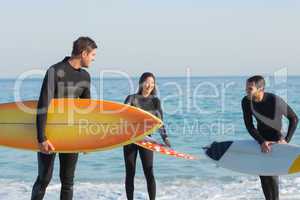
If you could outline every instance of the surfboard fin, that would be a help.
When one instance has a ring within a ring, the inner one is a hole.
[[[205,152],[207,156],[216,161],[219,161],[221,158],[225,153],[231,145],[234,142],[230,141],[227,141],[223,142],[214,142],[209,146],[211,147],[206,148]]]

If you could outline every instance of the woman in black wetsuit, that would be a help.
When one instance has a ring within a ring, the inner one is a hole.
[[[142,163],[143,169],[146,179],[147,183],[147,187],[150,200],[155,200],[156,192],[156,185],[153,170],[153,152],[149,150],[143,148],[135,144],[130,144],[123,147],[126,172],[126,178],[125,183],[127,199],[129,200],[133,200],[134,192],[134,178],[135,174],[137,153],[139,152]],[[155,115],[163,120],[163,114],[160,101],[158,97],[156,96],[155,77],[151,72],[147,72],[142,74],[139,81],[139,88],[137,93],[127,96],[124,104],[129,104],[133,106],[138,107]],[[170,147],[170,143],[167,135],[164,126],[159,129],[159,131],[161,136],[165,144]]]

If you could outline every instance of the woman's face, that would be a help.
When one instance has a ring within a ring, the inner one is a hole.
[[[153,78],[154,77],[148,77],[143,83],[142,88],[143,86],[143,93],[150,94],[153,90],[155,86],[155,82]]]

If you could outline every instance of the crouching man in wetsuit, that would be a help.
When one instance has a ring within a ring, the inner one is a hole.
[[[53,171],[54,162],[56,154],[50,152],[56,149],[46,137],[45,130],[47,111],[51,99],[56,98],[90,98],[90,74],[82,68],[86,68],[95,60],[97,44],[88,37],[79,37],[73,44],[73,48],[71,57],[67,57],[60,62],[52,66],[48,69],[43,81],[38,104],[37,121],[36,119],[37,127],[37,138],[40,150],[37,155],[38,161],[38,175],[33,187],[32,192],[31,200],[42,200],[44,196],[47,187],[51,179]],[[74,174],[78,157],[78,153],[59,153],[61,189],[60,198],[62,200],[71,200],[73,197],[73,184]]]
[[[272,93],[268,93],[264,91],[265,85],[265,79],[261,76],[253,76],[248,79],[246,83],[246,91],[247,95],[242,100],[242,106],[243,114],[245,125],[247,129],[250,134],[261,146],[262,152],[267,153],[271,151],[271,145],[274,143],[280,143],[284,144],[288,143],[291,139],[296,128],[298,123],[298,117],[288,104],[281,98]],[[278,176],[260,176],[261,184],[266,200],[279,200],[279,195]],[[289,121],[289,125],[285,138],[281,132],[282,124],[282,116],[285,116]],[[254,116],[257,122],[257,127],[254,126],[253,121]]]

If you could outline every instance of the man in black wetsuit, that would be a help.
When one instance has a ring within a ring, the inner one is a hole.
[[[245,125],[247,129],[250,134],[261,146],[262,152],[267,153],[271,151],[271,145],[274,143],[280,143],[284,144],[288,143],[291,139],[296,128],[298,123],[298,117],[288,104],[281,98],[272,93],[268,93],[264,91],[265,85],[265,79],[261,76],[253,76],[248,79],[246,84],[246,88],[247,96],[244,97],[242,101],[242,106],[243,114]],[[266,200],[279,200],[278,176],[260,176],[261,183],[262,187]],[[282,117],[285,116],[289,120],[289,124],[286,136],[283,136],[281,131],[282,127]],[[255,117],[257,124],[257,129],[253,123],[253,117]]]
[[[52,66],[48,69],[44,78],[38,103],[37,121],[36,119],[37,127],[37,138],[40,150],[37,155],[38,159],[38,175],[33,187],[31,199],[34,200],[42,200],[44,196],[47,187],[51,179],[53,171],[54,162],[56,154],[50,152],[55,150],[55,148],[47,138],[45,133],[45,129],[47,114],[47,109],[52,98],[90,98],[90,74],[82,68],[86,68],[95,60],[97,44],[88,37],[79,37],[73,44],[73,48],[71,57],[67,57],[60,62]],[[60,197],[61,200],[71,200],[73,197],[73,184],[74,174],[78,157],[78,153],[59,153],[60,167],[61,192]]]

